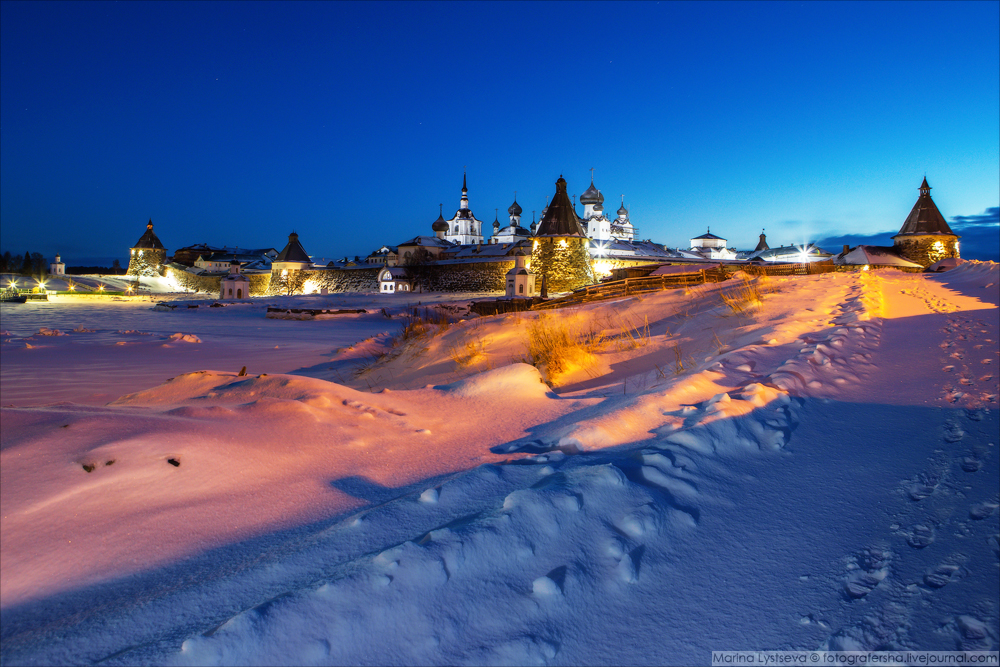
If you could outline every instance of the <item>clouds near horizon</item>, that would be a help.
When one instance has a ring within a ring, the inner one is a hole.
[[[952,216],[950,228],[960,237],[961,256],[966,259],[1000,262],[1000,207],[989,207],[982,214]],[[859,245],[892,246],[892,237],[897,231],[893,230],[871,234],[851,234],[827,237],[816,241],[817,245],[827,251],[837,253],[846,245],[853,247]]]

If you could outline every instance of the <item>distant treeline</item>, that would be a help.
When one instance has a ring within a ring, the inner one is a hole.
[[[0,273],[11,273],[40,279],[47,275],[48,266],[44,256],[40,253],[25,252],[23,256],[17,255],[13,255],[8,251],[4,251],[0,257]]]
[[[40,280],[45,278],[48,274],[49,263],[41,253],[35,252],[25,252],[23,256],[6,251],[0,255],[0,273],[11,273],[34,278]],[[126,272],[121,266],[120,261],[115,258],[111,267],[99,266],[66,266],[66,274],[73,275],[95,274],[122,275]]]

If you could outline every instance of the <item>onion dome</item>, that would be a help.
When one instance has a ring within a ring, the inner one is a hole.
[[[448,224],[443,217],[443,204],[439,213],[439,218],[432,223],[432,231],[437,232],[447,232],[449,228]]]
[[[522,213],[522,207],[517,203],[516,198],[514,202],[508,209],[508,213],[513,216],[520,216]]]
[[[495,215],[495,219],[493,225],[494,234],[498,232],[500,228],[500,224],[498,219],[498,215]]]
[[[580,196],[580,203],[585,205],[588,204],[599,204],[603,202],[603,197],[592,182],[588,189]]]
[[[618,209],[617,214],[621,217],[626,217],[628,212],[624,205],[624,203],[622,203],[621,207]]]

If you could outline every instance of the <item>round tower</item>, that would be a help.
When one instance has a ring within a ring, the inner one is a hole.
[[[153,231],[153,225],[151,218],[147,224],[145,232],[130,250],[130,257],[127,275],[138,276],[149,276],[160,275],[162,267],[166,262],[166,249]]]
[[[556,192],[545,211],[534,236],[531,264],[533,270],[540,279],[545,281],[548,289],[556,292],[573,290],[596,281],[590,262],[589,241],[581,226],[581,222],[574,210],[568,195],[566,182],[561,175],[556,182]]]
[[[925,177],[919,189],[920,194],[899,232],[893,238],[894,245],[901,256],[925,267],[946,258],[959,258],[959,236],[952,231],[930,196],[930,188]]]

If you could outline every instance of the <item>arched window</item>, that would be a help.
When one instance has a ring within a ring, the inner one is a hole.
[[[242,298],[242,289],[237,289],[237,298]]]
[[[523,295],[524,289],[524,285],[523,283],[519,285],[519,293],[522,293]]]
[[[233,294],[232,288],[229,288],[228,293],[231,298]]]

